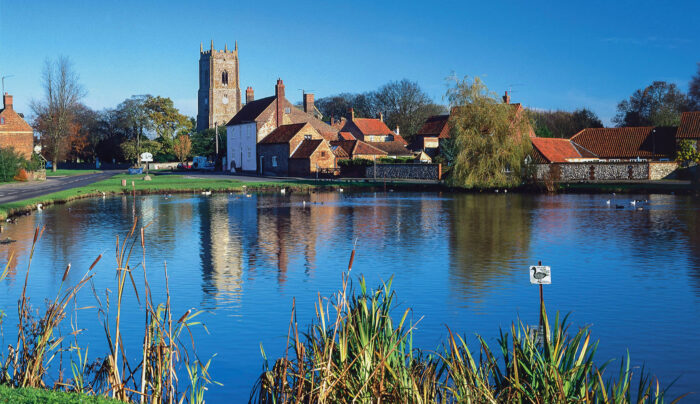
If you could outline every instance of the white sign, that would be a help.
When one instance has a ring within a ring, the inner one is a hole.
[[[533,284],[551,284],[551,270],[549,266],[530,266],[529,268],[530,278],[530,282]]]
[[[153,161],[153,157],[152,154],[148,152],[145,152],[140,155],[141,162],[151,162]]]

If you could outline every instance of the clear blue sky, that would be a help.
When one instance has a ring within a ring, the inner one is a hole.
[[[6,90],[15,96],[16,109],[28,113],[30,100],[41,96],[40,77],[44,59],[64,55],[70,56],[89,94],[84,102],[95,109],[112,107],[133,94],[151,94],[171,97],[184,114],[196,116],[196,104],[199,46],[214,40],[216,49],[239,41],[241,89],[253,85],[257,98],[273,94],[276,77],[284,79],[289,99],[301,100],[301,87],[321,97],[342,92],[361,92],[375,89],[388,81],[406,78],[417,81],[436,102],[444,102],[446,79],[450,74],[480,76],[495,93],[513,89],[513,101],[541,109],[592,108],[607,124],[615,112],[617,102],[654,80],[668,80],[685,90],[700,58],[700,1],[667,1],[509,2],[345,1],[341,2],[273,1],[32,1],[0,0],[0,75],[15,75],[6,80]]]

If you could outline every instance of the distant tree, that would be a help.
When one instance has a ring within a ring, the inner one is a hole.
[[[124,157],[128,160],[140,163],[140,155],[144,152],[148,152],[154,155],[160,153],[162,145],[158,142],[147,138],[144,138],[139,141],[132,139],[124,142],[120,144],[120,148]]]
[[[204,156],[212,159],[216,154],[215,151],[215,144],[214,129],[210,128],[203,131],[193,133],[190,138],[192,144],[191,155],[196,156]],[[226,128],[222,126],[218,127],[219,143],[219,156],[226,156]]]
[[[451,137],[455,140],[456,154],[449,181],[456,186],[471,188],[475,187],[480,188],[513,186],[519,184],[525,171],[525,159],[532,145],[528,140],[529,132],[529,122],[523,114],[516,112],[512,105],[502,103],[500,97],[490,92],[477,76],[472,80],[465,79],[457,82],[446,92],[453,112],[450,117],[451,127]]]
[[[188,126],[190,120],[184,115],[180,114],[179,110],[175,107],[173,102],[170,98],[157,96],[147,96],[144,101],[143,105],[148,121],[148,128],[155,132],[156,138],[162,145],[161,149],[163,153],[172,153],[173,141],[177,131]]]
[[[530,110],[529,112],[535,132],[538,137],[546,137],[569,138],[583,129],[597,127],[603,127],[602,122],[595,113],[584,107],[573,112],[561,111],[552,111]]]
[[[636,90],[628,100],[624,100],[618,104],[617,111],[617,115],[613,118],[613,122],[619,127],[630,126],[675,126],[679,124],[681,112],[686,111],[690,105],[688,98],[679,90],[675,84],[662,81],[654,81],[652,84],[643,89]]]
[[[186,161],[190,154],[192,148],[192,144],[189,135],[184,134],[180,134],[174,141],[174,152],[180,162]]]
[[[375,94],[376,109],[384,113],[387,125],[393,130],[398,126],[403,136],[409,139],[417,132],[428,117],[437,114],[446,112],[444,107],[432,103],[431,99],[420,87],[416,82],[403,79],[404,80],[390,82],[381,87]]]
[[[319,110],[326,121],[332,118],[339,119],[343,117],[349,118],[349,109],[352,108],[356,117],[374,118],[378,113],[375,107],[375,94],[372,92],[358,94],[342,93],[337,95],[321,98],[315,101],[315,105]]]
[[[123,132],[126,138],[135,140],[134,144],[137,163],[140,163],[141,145],[141,141],[145,136],[145,132],[149,130],[151,122],[146,107],[146,101],[152,96],[148,95],[137,95],[129,98],[118,105],[116,109],[117,125]],[[124,158],[128,160],[134,159],[124,154]]]
[[[693,110],[700,110],[700,63],[697,64],[698,69],[695,75],[691,79],[689,86],[688,96]]]
[[[62,158],[66,151],[66,142],[70,135],[70,128],[81,99],[85,96],[86,92],[80,83],[78,74],[74,70],[69,57],[61,56],[54,61],[46,60],[42,77],[42,85],[44,92],[43,99],[32,101],[31,108],[35,115],[35,128],[41,135],[43,148],[53,163],[52,170],[56,170],[58,161]]]
[[[67,158],[72,161],[94,161],[96,155],[95,150],[100,138],[98,130],[99,113],[80,103],[76,109],[70,127],[70,134],[68,142]]]

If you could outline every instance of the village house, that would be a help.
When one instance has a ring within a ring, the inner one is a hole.
[[[228,170],[235,172],[262,172],[262,162],[261,157],[257,155],[257,144],[279,127],[283,125],[303,123],[309,123],[323,139],[336,140],[338,130],[314,117],[315,111],[313,94],[305,94],[304,101],[304,111],[297,108],[285,98],[285,87],[282,80],[278,79],[273,96],[255,100],[253,89],[249,87],[246,90],[246,103],[241,109],[227,124],[227,154]]]
[[[33,130],[31,126],[13,109],[13,97],[6,92],[3,96],[3,103],[4,107],[0,112],[0,147],[5,148],[12,148],[27,160],[31,159],[34,145]]]
[[[385,157],[408,157],[413,155],[411,151],[407,149],[407,143],[403,137],[399,134],[399,129],[397,126],[396,131],[392,131],[383,120],[383,115],[380,113],[379,119],[371,118],[355,118],[354,111],[351,107],[349,111],[350,115],[350,120],[344,118],[335,125],[339,132],[342,139],[347,140],[356,139],[362,141],[371,146],[386,152]]]
[[[375,160],[382,157],[387,157],[388,153],[385,151],[371,145],[358,139],[347,140],[342,140],[330,141],[331,148],[338,157],[338,158]],[[340,157],[344,154],[347,157]]]
[[[682,113],[679,127],[676,133],[676,141],[679,142],[685,140],[689,140],[695,144],[696,150],[700,150],[700,111],[693,111],[691,112],[686,112]]]
[[[328,141],[324,139],[304,139],[292,154],[289,159],[289,176],[302,177],[311,176],[317,173],[321,173],[332,174],[336,166],[336,155],[333,151]]]
[[[257,144],[257,155],[259,156],[260,174],[267,175],[285,176],[289,175],[289,158],[305,140],[323,140],[323,137],[308,123],[280,125]]]

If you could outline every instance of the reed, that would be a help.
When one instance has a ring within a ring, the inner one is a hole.
[[[71,322],[73,341],[68,348],[64,348],[65,336],[60,335],[61,325],[67,316],[69,303],[76,304],[76,295],[93,278],[95,267],[103,255],[98,256],[80,280],[71,288],[66,285],[71,265],[65,269],[57,295],[42,314],[34,314],[26,293],[33,255],[44,230],[37,227],[29,256],[27,272],[18,306],[18,332],[16,344],[9,347],[6,353],[0,353],[0,385],[15,387],[50,388],[113,398],[124,402],[143,403],[203,403],[206,387],[213,382],[209,372],[211,360],[203,361],[196,355],[196,345],[190,327],[203,325],[197,318],[203,312],[190,309],[180,316],[174,316],[171,310],[167,266],[164,267],[166,302],[154,304],[146,270],[146,244],[144,230],[147,226],[139,227],[136,215],[131,227],[125,238],[116,240],[116,299],[114,307],[110,307],[109,291],[102,300],[92,284],[92,290],[97,303],[96,312],[102,324],[109,349],[107,355],[90,362],[87,347],[81,348],[78,337],[81,332],[75,323]],[[133,357],[124,345],[122,327],[122,307],[126,293],[134,293],[136,299],[143,309],[144,317],[143,343],[139,350],[140,362],[132,364],[128,359]],[[64,369],[59,365],[59,377],[52,387],[46,382],[48,370],[54,360],[65,352],[69,354],[71,379],[63,381]],[[141,297],[134,274],[138,269],[143,275]],[[132,255],[137,254],[136,246],[140,246],[142,260],[132,265]],[[186,374],[191,379],[180,388],[178,375]],[[9,263],[0,274],[0,280],[6,275]]]
[[[624,359],[616,377],[605,377],[610,360],[598,367],[594,359],[598,342],[592,342],[590,330],[586,327],[570,333],[567,316],[560,318],[558,312],[551,325],[543,306],[544,322],[540,337],[521,322],[514,323],[505,333],[502,329],[495,352],[478,334],[476,347],[470,348],[464,337],[454,333],[448,328],[449,339],[435,352],[422,351],[412,346],[416,323],[408,322],[409,308],[397,314],[398,322],[391,318],[395,308],[395,293],[391,288],[391,280],[378,286],[376,290],[368,291],[364,277],[359,277],[359,290],[355,290],[350,277],[355,252],[353,248],[348,272],[343,273],[341,289],[329,298],[317,297],[313,322],[306,332],[300,332],[296,317],[296,306],[293,301],[285,353],[270,366],[262,345],[263,370],[252,390],[249,402],[254,403],[381,403],[663,403],[667,392],[659,387],[659,382],[641,370],[635,387],[635,370],[631,368],[629,355]]]

